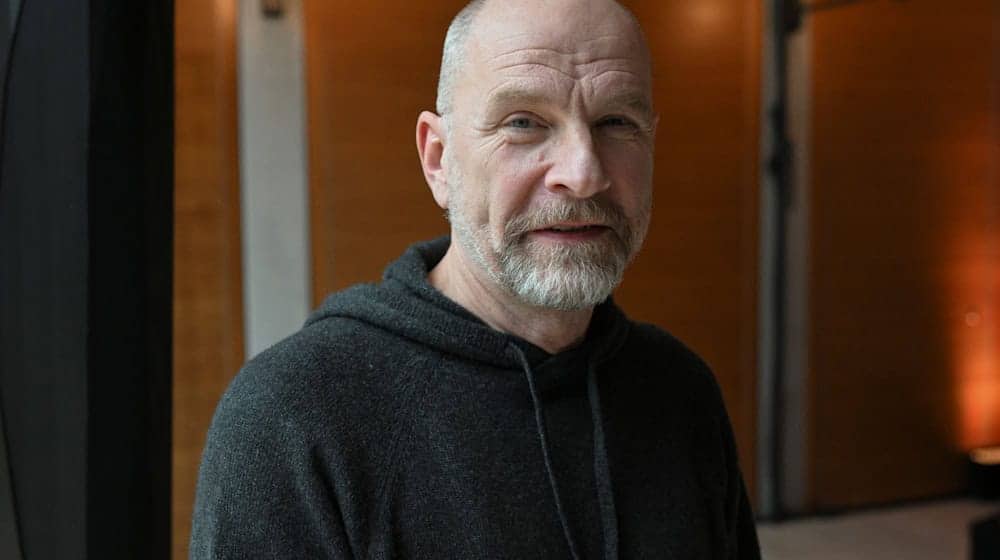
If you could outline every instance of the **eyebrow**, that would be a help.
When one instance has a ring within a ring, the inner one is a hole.
[[[490,94],[487,99],[485,106],[489,109],[511,105],[528,106],[553,103],[551,97],[540,91],[515,87],[505,87]]]
[[[649,119],[653,118],[655,113],[651,105],[651,101],[644,95],[637,92],[627,91],[612,96],[606,105],[615,107],[620,106],[625,106],[635,111],[645,118]]]
[[[519,87],[505,87],[490,94],[487,98],[485,105],[487,111],[510,106],[535,106],[555,103],[553,98],[544,92],[534,89],[527,89]],[[644,95],[635,91],[623,91],[612,96],[600,104],[604,107],[626,107],[640,114],[643,118],[650,119],[654,118],[654,112],[649,99]]]

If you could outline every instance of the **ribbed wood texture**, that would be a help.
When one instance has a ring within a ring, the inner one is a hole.
[[[175,136],[174,353],[173,559],[186,560],[197,471],[209,422],[222,392],[243,361],[242,296],[239,226],[238,139],[236,76],[235,0],[207,2],[175,0],[176,31],[175,58],[176,129]]]

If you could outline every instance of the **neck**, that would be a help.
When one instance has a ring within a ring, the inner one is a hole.
[[[486,273],[468,260],[454,241],[442,259],[429,273],[428,282],[446,296],[470,311],[494,329],[515,335],[526,340],[550,353],[554,354],[574,346],[584,339],[594,308],[571,311],[555,310],[526,305],[485,277]]]

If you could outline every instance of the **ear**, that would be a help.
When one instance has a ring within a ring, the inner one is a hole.
[[[426,182],[430,188],[437,204],[443,209],[448,209],[448,194],[447,171],[443,165],[443,158],[445,147],[444,123],[441,116],[428,111],[423,111],[418,118],[416,126],[416,141],[419,157]]]

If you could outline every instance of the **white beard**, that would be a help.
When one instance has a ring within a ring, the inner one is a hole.
[[[606,202],[600,202],[594,199],[557,201],[514,218],[505,225],[502,239],[497,239],[486,225],[475,227],[466,216],[461,183],[450,179],[449,218],[452,225],[454,241],[458,243],[478,266],[487,272],[493,282],[528,305],[566,311],[592,307],[604,301],[619,284],[626,267],[638,250],[644,236],[648,221],[644,215],[638,228],[633,228],[621,210]],[[611,225],[613,230],[594,240],[564,245],[551,245],[533,242],[523,234],[528,231],[564,221],[595,221]]]

